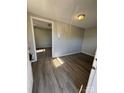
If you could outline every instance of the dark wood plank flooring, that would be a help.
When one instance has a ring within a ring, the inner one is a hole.
[[[83,88],[82,93],[85,93],[86,86],[88,81],[88,79],[92,65],[93,59],[93,57],[87,55],[82,53],[75,54],[61,57],[57,58],[52,58],[51,55],[51,48],[47,48],[46,50],[45,48],[45,52],[39,53],[38,54],[38,61],[33,63],[32,62],[33,74],[33,80],[34,78],[33,87],[33,93],[78,93],[81,86],[83,83]]]

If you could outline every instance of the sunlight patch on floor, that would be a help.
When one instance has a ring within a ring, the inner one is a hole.
[[[39,49],[35,51],[38,53],[45,52],[45,49]]]
[[[52,61],[53,65],[57,68],[64,64],[64,61],[63,61],[59,58],[58,57]]]

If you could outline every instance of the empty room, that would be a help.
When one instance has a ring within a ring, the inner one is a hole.
[[[96,68],[97,56],[97,0],[28,0],[27,5],[28,5],[27,14],[27,40],[29,60],[28,61],[28,93],[96,93],[96,72],[97,66]]]
[[[35,39],[34,37],[35,41],[35,42],[37,57],[39,58],[43,57],[44,53],[42,52],[46,52],[49,51],[49,55],[51,56],[52,50],[52,24],[50,23],[38,20],[35,20],[34,18],[33,22],[34,34]],[[30,59],[32,59],[31,57]]]

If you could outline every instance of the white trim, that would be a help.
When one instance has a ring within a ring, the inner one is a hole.
[[[94,55],[81,51],[81,53],[87,54],[88,55],[94,57]]]
[[[31,18],[37,20],[50,23],[55,23],[53,21],[41,18],[37,17],[31,16]]]
[[[78,52],[70,53],[59,55],[55,55],[54,58],[57,57],[61,57],[70,55],[80,53],[80,51]]]
[[[77,52],[64,54],[60,55],[62,54],[58,55],[56,55],[52,58],[58,57],[61,57],[74,54],[81,53],[87,54],[88,55],[93,57],[95,56],[90,54],[80,51]]]
[[[33,41],[34,51],[35,52],[33,56],[34,58],[35,59],[30,62],[33,62],[37,61],[37,56],[35,43],[34,30],[33,23],[33,19],[31,15],[30,19],[31,25],[32,37]]]
[[[33,19],[45,22],[51,23],[52,25],[52,58],[54,55],[54,44],[53,46],[54,42],[54,22],[53,21],[41,18],[32,16],[30,16],[31,24],[31,26],[32,30],[31,28],[33,35],[32,33],[33,43],[35,53],[34,57],[35,55],[35,59],[31,62],[37,61],[37,55],[35,41],[34,31],[33,24]]]

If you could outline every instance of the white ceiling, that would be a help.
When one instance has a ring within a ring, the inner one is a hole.
[[[52,26],[49,26],[47,25],[51,23],[49,23],[37,20],[33,20],[33,25],[36,27],[47,29],[52,29]]]
[[[33,13],[40,16],[56,20],[64,22],[78,26],[83,28],[96,27],[97,25],[97,0],[27,0],[28,12]],[[76,16],[81,13],[82,13],[86,15],[86,18],[82,21],[80,21],[76,20]]]

